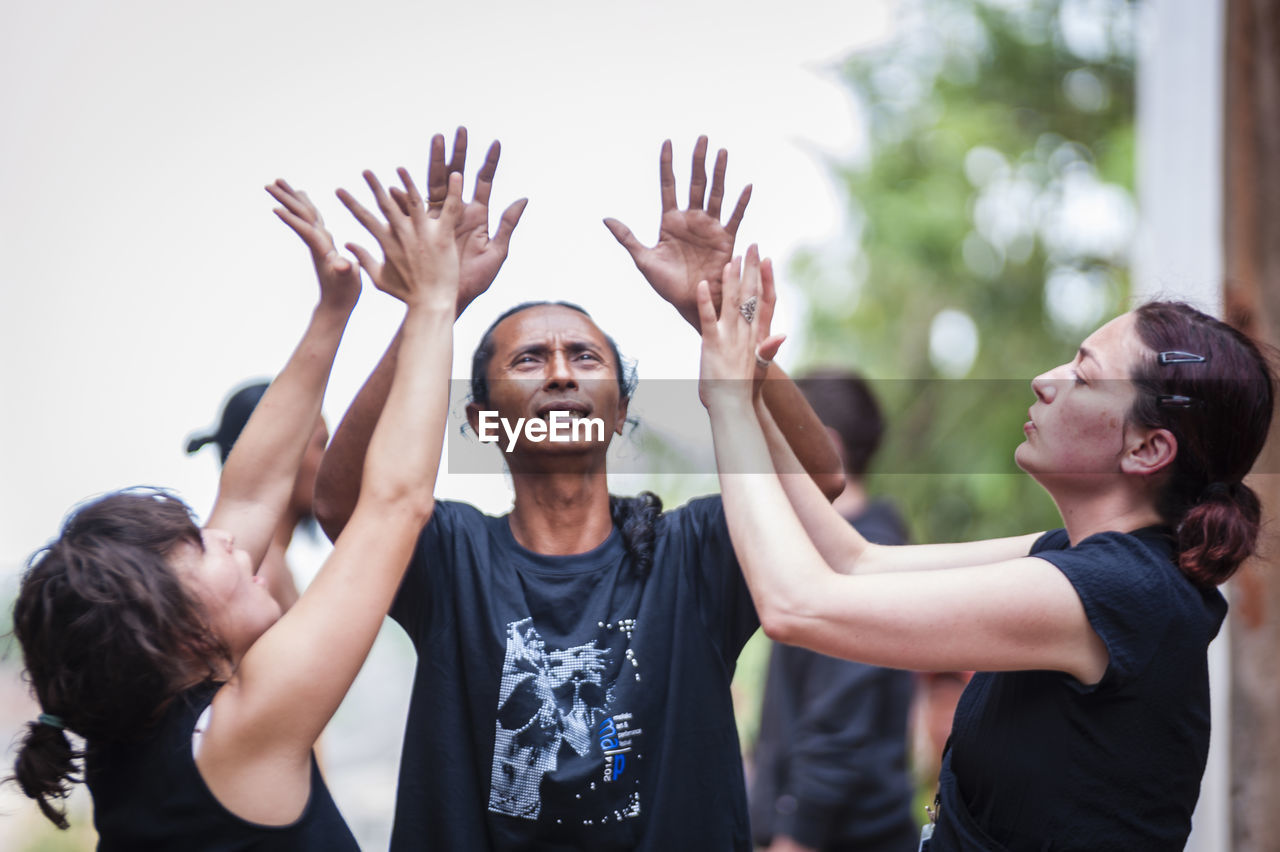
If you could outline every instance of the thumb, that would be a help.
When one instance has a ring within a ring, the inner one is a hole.
[[[528,198],[522,198],[512,203],[501,215],[498,228],[491,241],[505,248],[509,245],[510,239],[528,203]]]
[[[603,223],[618,242],[626,249],[634,260],[645,248],[638,240],[630,229],[618,220],[611,218],[604,218]]]
[[[772,361],[775,357],[786,337],[784,334],[776,334],[767,338],[757,346],[756,353],[759,358],[765,361]]]

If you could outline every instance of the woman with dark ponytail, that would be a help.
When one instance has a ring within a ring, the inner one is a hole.
[[[281,205],[275,212],[308,244],[317,269],[321,297],[301,342],[275,381],[266,389],[226,460],[207,527],[197,527],[186,504],[164,491],[137,488],[111,494],[74,509],[55,540],[31,557],[14,609],[14,628],[41,713],[29,726],[13,777],[52,822],[66,829],[66,815],[57,803],[82,779],[91,791],[100,850],[357,850],[357,844],[324,785],[313,756],[312,747],[353,681],[380,627],[418,533],[434,509],[431,492],[442,444],[459,268],[453,230],[461,207],[459,179],[451,182],[442,203],[428,211],[406,175],[401,205],[389,205],[377,179],[365,174],[392,224],[386,227],[344,195],[388,255],[381,265],[360,247],[351,247],[377,286],[407,304],[401,347],[414,366],[397,373],[363,468],[364,488],[350,523],[310,587],[284,617],[258,571],[289,506],[297,475],[317,422],[333,358],[360,291],[360,269],[340,254],[308,198],[281,180],[266,188]],[[67,731],[84,743],[74,749]]]
[[[749,381],[778,343],[764,322],[755,327],[730,311],[716,312],[703,292],[702,400],[710,411],[728,525],[765,631],[775,639],[862,662],[919,670],[976,669],[957,708],[925,850],[1181,850],[1189,833],[1209,745],[1208,645],[1220,628],[1227,606],[1218,588],[1256,548],[1260,503],[1243,480],[1261,451],[1273,416],[1274,376],[1258,347],[1234,329],[1182,303],[1153,302],[1108,323],[1083,342],[1073,360],[1032,380],[1034,399],[1014,460],[1054,498],[1065,527],[1043,534],[960,544],[890,547],[868,544],[799,477],[725,475],[723,471],[767,463],[769,450],[780,447],[769,413],[753,403]],[[758,265],[749,258],[743,275],[727,274],[723,298],[729,303],[767,294]]]

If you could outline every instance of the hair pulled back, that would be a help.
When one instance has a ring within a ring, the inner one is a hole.
[[[58,538],[30,557],[14,608],[14,633],[21,645],[29,683],[43,711],[60,718],[66,729],[83,737],[90,748],[96,743],[129,740],[142,734],[178,693],[195,679],[214,679],[228,654],[221,642],[208,628],[199,605],[188,593],[167,559],[183,543],[203,549],[200,531],[184,503],[166,492],[148,488],[114,493],[79,507],[67,518]],[[68,796],[80,756],[61,728],[42,722],[31,722],[16,760],[13,778],[54,824],[66,828],[65,812],[51,801]]]
[[[1144,427],[1169,429],[1178,443],[1168,479],[1157,498],[1157,510],[1176,530],[1179,568],[1196,585],[1211,586],[1224,582],[1255,551],[1262,510],[1257,495],[1243,481],[1267,439],[1273,410],[1274,374],[1257,345],[1240,331],[1182,302],[1151,302],[1135,310],[1137,333],[1151,352],[1135,369],[1132,376],[1137,392],[1130,420]],[[1172,353],[1162,364],[1160,353]]]
[[[625,547],[637,572],[643,575],[652,567],[657,522],[662,512],[662,502],[654,493],[645,491],[633,497],[609,496],[611,521],[621,531]],[[494,330],[507,318],[528,309],[545,306],[557,306],[576,311],[591,319],[590,314],[580,306],[569,301],[523,301],[499,315],[484,333],[473,354],[470,382],[471,400],[482,405],[489,403],[488,369],[494,354]],[[634,366],[625,360],[613,338],[601,331],[610,348],[613,357],[620,400],[629,401],[635,391],[638,380]]]

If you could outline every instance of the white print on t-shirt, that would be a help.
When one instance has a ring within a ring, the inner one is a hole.
[[[606,680],[615,650],[599,647],[596,640],[563,650],[548,649],[530,617],[507,624],[507,642],[499,693],[489,811],[526,819],[537,819],[542,809],[541,783],[545,774],[556,769],[560,750],[566,744],[580,757],[597,756],[602,764],[602,782],[614,783],[624,779],[638,785],[638,775],[625,761],[639,757],[633,753],[634,740],[643,732],[632,725],[630,712],[607,715],[614,698],[614,681]],[[586,824],[639,816],[638,791],[623,808],[582,821]],[[631,648],[626,647],[623,665],[639,681],[638,663]],[[615,627],[629,643],[635,623],[630,618],[618,622]],[[602,623],[599,627],[612,631],[616,625]]]

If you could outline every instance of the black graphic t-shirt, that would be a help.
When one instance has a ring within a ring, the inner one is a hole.
[[[437,502],[391,612],[416,644],[418,662],[405,737],[392,841],[392,850],[750,850],[744,786],[729,685],[738,653],[759,623],[731,547],[720,499],[715,497],[693,501],[658,520],[653,567],[639,576],[616,529],[600,547],[581,555],[547,556],[526,550],[514,540],[506,517],[490,517],[463,503]]]

